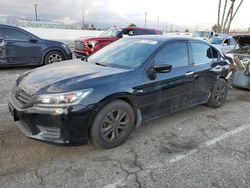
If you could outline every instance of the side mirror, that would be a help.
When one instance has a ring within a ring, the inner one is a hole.
[[[154,66],[154,68],[155,72],[160,73],[167,73],[171,72],[172,68],[172,65],[168,64],[158,64]]]

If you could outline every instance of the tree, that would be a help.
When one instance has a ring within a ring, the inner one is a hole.
[[[136,27],[136,24],[132,23],[131,23],[127,26],[130,27]]]
[[[219,26],[215,24],[215,25],[212,26],[212,31],[216,33],[219,31]]]
[[[221,17],[221,5],[223,0],[219,0],[218,5],[218,9],[217,24],[217,28],[218,26],[217,32],[222,33],[229,33],[231,26],[232,23],[237,13],[243,2],[243,0],[240,0],[238,6],[234,12],[235,5],[235,2],[238,0],[229,0],[230,1],[232,1],[228,9],[228,1],[228,0],[226,0],[224,0],[224,7],[222,13],[222,20]],[[225,16],[226,14],[226,18]]]
[[[185,32],[188,33],[189,31],[189,29],[185,29]]]

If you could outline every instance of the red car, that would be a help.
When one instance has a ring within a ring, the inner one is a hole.
[[[104,32],[97,37],[84,37],[80,38],[75,41],[75,46],[74,53],[78,58],[80,57],[87,56],[97,51],[107,45],[123,37],[129,36],[140,35],[162,35],[162,31],[154,29],[138,28],[133,28],[112,28]]]

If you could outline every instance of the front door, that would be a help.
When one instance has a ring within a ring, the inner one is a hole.
[[[37,39],[33,39],[32,36],[31,36],[26,33],[16,29],[12,28],[3,28],[3,30],[5,37],[6,46],[8,61],[9,64],[36,64],[40,63],[42,58],[41,54],[42,48],[41,44],[39,44],[39,40]]]
[[[164,46],[159,53],[155,57],[149,67],[151,68],[158,64],[167,64],[172,65],[172,70],[168,73],[155,73],[155,77],[149,76],[148,72],[145,75],[145,84],[139,88],[137,88],[141,93],[138,101],[141,109],[144,120],[148,120],[164,115],[171,113],[192,105],[190,102],[191,101],[194,79],[193,75],[194,71],[193,66],[189,64],[189,58],[188,47],[186,42],[179,42],[171,44]]]

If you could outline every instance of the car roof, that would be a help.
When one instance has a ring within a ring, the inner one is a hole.
[[[213,38],[218,38],[222,39],[229,38],[234,38],[230,35],[226,34],[217,34],[212,37]]]
[[[138,36],[134,36],[128,37],[128,39],[130,38],[141,39],[150,40],[154,40],[159,42],[176,41],[196,41],[209,44],[209,43],[203,40],[190,37],[183,36],[167,35],[136,35]]]
[[[120,29],[138,29],[145,30],[156,31],[160,31],[161,33],[161,30],[152,28],[148,28],[134,27],[114,27],[115,30],[115,28]]]

